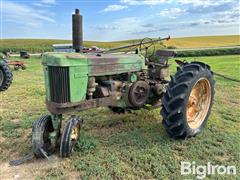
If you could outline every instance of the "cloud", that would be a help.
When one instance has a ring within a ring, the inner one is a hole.
[[[110,22],[105,24],[101,24],[101,23],[91,26],[91,28],[90,32],[95,32],[96,33],[95,38],[93,37],[94,33],[92,33],[91,37],[94,39],[96,38],[102,41],[110,41],[124,39],[130,39],[135,38],[129,32],[133,30],[141,28],[142,23],[143,24],[147,24],[142,22],[142,18],[131,16],[129,17],[128,17],[116,19]]]
[[[166,17],[174,19],[181,15],[185,12],[186,12],[186,10],[178,8],[172,8],[170,9],[165,9],[163,10],[159,13],[158,14],[159,16]]]
[[[236,27],[237,24],[238,26],[239,20],[239,14],[237,15],[239,8],[235,8],[235,10],[231,12],[219,13],[218,17],[212,18],[199,19],[195,20],[187,21],[169,22],[161,23],[154,23],[143,24],[138,27],[129,30],[128,33],[132,35],[138,35],[139,37],[146,36],[156,36],[160,34],[174,34],[177,28],[177,30],[184,31],[188,30],[194,32],[198,29],[212,29],[210,28],[218,29],[224,27]]]
[[[55,4],[57,2],[54,0],[41,0],[41,3],[48,4]]]
[[[239,22],[240,16],[239,11],[240,13],[240,7],[236,7],[232,9],[232,11],[219,12],[215,14],[216,15],[212,18],[202,20],[204,19],[201,19],[200,21],[202,24],[209,25],[223,26],[238,25],[239,27]]]
[[[106,30],[115,30],[119,29],[119,27],[114,25],[102,24],[104,25],[100,25],[94,26],[94,29],[99,31]]]
[[[176,29],[187,29],[191,27],[194,27],[200,25],[200,23],[198,22],[193,21],[189,22],[177,22],[179,23],[172,22],[166,23],[162,23],[148,24],[151,26],[147,26],[147,24],[142,24],[141,26],[134,29],[129,30],[128,33],[133,35],[146,36],[159,36],[162,34],[170,34],[173,32],[171,31],[176,31]]]
[[[146,28],[150,27],[154,27],[154,24],[150,23],[141,25],[144,29],[145,28],[148,27]]]
[[[135,17],[125,17],[127,18],[122,18],[118,19],[113,22],[109,24],[102,24],[94,26],[91,28],[101,31],[114,31],[119,30],[123,32],[124,31],[128,31],[128,30],[133,28],[134,27],[139,26],[141,21],[139,18]]]
[[[129,31],[128,33],[132,34],[141,35],[147,35],[155,33],[160,33],[164,31],[169,31],[172,29],[167,27],[165,28],[158,27],[154,27],[152,28],[151,28],[147,30],[141,30]]]
[[[48,8],[56,4],[56,1],[54,0],[41,0],[41,1],[33,3],[32,5],[44,8]]]
[[[37,6],[43,8],[49,8],[51,6],[49,4],[37,3],[33,3],[34,6]]]
[[[219,2],[215,4],[207,5],[208,6],[204,5],[200,5],[196,6],[197,5],[190,6],[187,10],[187,12],[194,14],[195,13],[203,13],[201,14],[208,13],[213,13],[218,12],[231,11],[236,5],[234,1],[232,2]]]
[[[124,9],[127,9],[128,7],[129,6],[117,5],[108,5],[105,9],[100,12],[109,12],[120,11]]]
[[[222,13],[219,13],[217,14],[224,18],[226,19],[233,20],[236,22],[239,22],[240,16],[240,7],[238,6],[234,7],[231,11],[227,11]]]
[[[195,15],[208,16],[206,15],[213,16],[217,15],[222,16],[221,14],[226,14],[233,13],[234,13],[235,17],[240,12],[238,9],[238,13],[233,9],[240,6],[238,6],[238,1],[236,0],[221,0],[217,1],[213,0],[177,0],[176,2],[180,3],[181,5],[182,6],[166,9],[164,9],[157,14],[158,15],[163,17],[167,17],[172,19],[176,19],[178,17],[182,15],[189,15],[187,16]]]
[[[171,1],[167,0],[120,0],[121,3],[124,3],[128,5],[156,5],[166,3]]]
[[[2,7],[3,22],[17,22],[18,24],[22,24],[25,26],[36,27],[40,26],[44,23],[55,23],[55,20],[50,16],[46,16],[46,11],[40,11],[35,9],[30,6],[16,3],[7,1],[3,1],[2,5],[3,9]]]
[[[127,18],[122,18],[118,19],[113,22],[109,24],[98,25],[93,27],[93,29],[103,32],[99,34],[101,34],[105,33],[106,34],[115,34],[115,36],[118,35],[130,36],[128,37],[135,36],[135,35],[139,37],[152,35],[151,36],[157,35],[158,36],[164,31],[166,32],[172,29],[172,27],[164,26],[164,28],[161,24],[155,25],[157,24],[146,21],[141,18],[137,17],[125,17]]]
[[[177,0],[178,3],[183,4],[189,4],[195,6],[204,6],[202,7],[214,6],[226,3],[230,3],[234,1],[238,1],[236,0]]]

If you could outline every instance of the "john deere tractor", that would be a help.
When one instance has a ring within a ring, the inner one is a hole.
[[[10,86],[12,82],[12,74],[9,66],[8,65],[7,61],[4,59],[4,55],[2,54],[0,54],[0,91],[4,91],[7,90]]]
[[[211,109],[214,96],[214,81],[213,74],[209,66],[201,62],[193,62],[177,61],[178,65],[177,72],[168,81],[168,71],[169,67],[168,58],[174,56],[174,52],[158,50],[154,51],[152,47],[150,53],[142,54],[148,50],[150,45],[161,40],[168,40],[168,38],[154,40],[146,39],[138,43],[103,51],[99,51],[88,53],[80,52],[83,47],[82,40],[82,17],[77,9],[73,17],[73,49],[77,52],[71,53],[44,53],[42,62],[45,80],[46,94],[46,103],[49,114],[42,117],[33,124],[32,135],[33,152],[36,157],[46,157],[55,151],[56,147],[60,147],[59,153],[60,157],[66,157],[70,156],[75,145],[79,141],[82,122],[82,118],[76,115],[70,116],[64,128],[61,128],[64,113],[77,112],[92,108],[102,107],[106,107],[116,113],[122,113],[126,111],[131,111],[143,108],[149,109],[158,108],[160,117],[160,108],[163,121],[163,125],[171,138],[185,138],[192,137],[202,131],[207,122]],[[124,49],[133,53],[118,53]],[[135,52],[130,51],[131,47],[136,47]]]

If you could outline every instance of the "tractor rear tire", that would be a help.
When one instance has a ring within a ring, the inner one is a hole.
[[[51,144],[50,133],[54,131],[54,130],[51,117],[50,115],[45,115],[37,120],[33,125],[32,130],[32,142],[33,152],[36,158],[43,158],[45,157],[41,150],[42,149],[45,151],[48,156],[54,153],[55,149],[55,145]]]
[[[2,61],[1,63],[0,61],[0,91],[3,91],[7,90],[10,86],[12,82],[13,76],[9,66],[8,65],[6,61]]]
[[[69,157],[72,153],[72,152],[80,137],[80,132],[82,124],[82,119],[80,119],[80,117],[75,116],[71,116],[69,120],[65,126],[64,130],[63,130],[61,139],[60,148],[60,152],[59,156],[63,158],[65,157]]]
[[[189,63],[184,63],[182,67],[178,68],[177,73],[173,76],[171,76],[171,80],[168,86],[167,91],[162,98],[162,105],[161,114],[163,118],[162,123],[170,137],[175,138],[187,138],[195,136],[202,131],[207,122],[211,109],[213,101],[214,95],[214,80],[213,73],[208,65],[200,62],[193,62]]]

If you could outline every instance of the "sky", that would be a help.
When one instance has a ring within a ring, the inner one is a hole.
[[[71,16],[75,8],[79,8],[84,20],[84,40],[107,41],[111,41],[132,39],[148,37],[164,37],[170,35],[174,37],[204,36],[207,35],[228,35],[239,34],[240,24],[240,7],[239,0],[78,0],[0,0],[1,19],[1,31],[0,35],[2,39],[9,38],[67,39],[71,39],[72,34],[71,27]]]

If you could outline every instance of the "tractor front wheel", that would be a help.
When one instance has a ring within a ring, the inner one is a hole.
[[[55,144],[53,144],[51,140],[50,135],[54,130],[51,117],[50,115],[47,115],[40,118],[33,124],[32,133],[32,140],[33,152],[36,158],[44,158],[45,156],[43,152],[43,150],[46,154],[48,156],[54,153],[55,149]]]
[[[80,137],[80,132],[82,124],[82,120],[80,117],[76,116],[71,116],[69,120],[65,126],[64,130],[63,130],[61,139],[60,148],[60,152],[59,156],[62,157],[68,157],[71,155],[74,148]]]
[[[177,73],[173,76],[171,76],[171,80],[167,89],[167,91],[164,95],[162,99],[162,107],[161,114],[163,117],[163,124],[167,132],[171,137],[176,138],[186,138],[194,136],[202,131],[207,121],[210,114],[211,109],[214,95],[214,81],[213,74],[209,66],[203,63],[199,62],[192,62],[190,63],[185,63],[182,67],[178,68]]]

